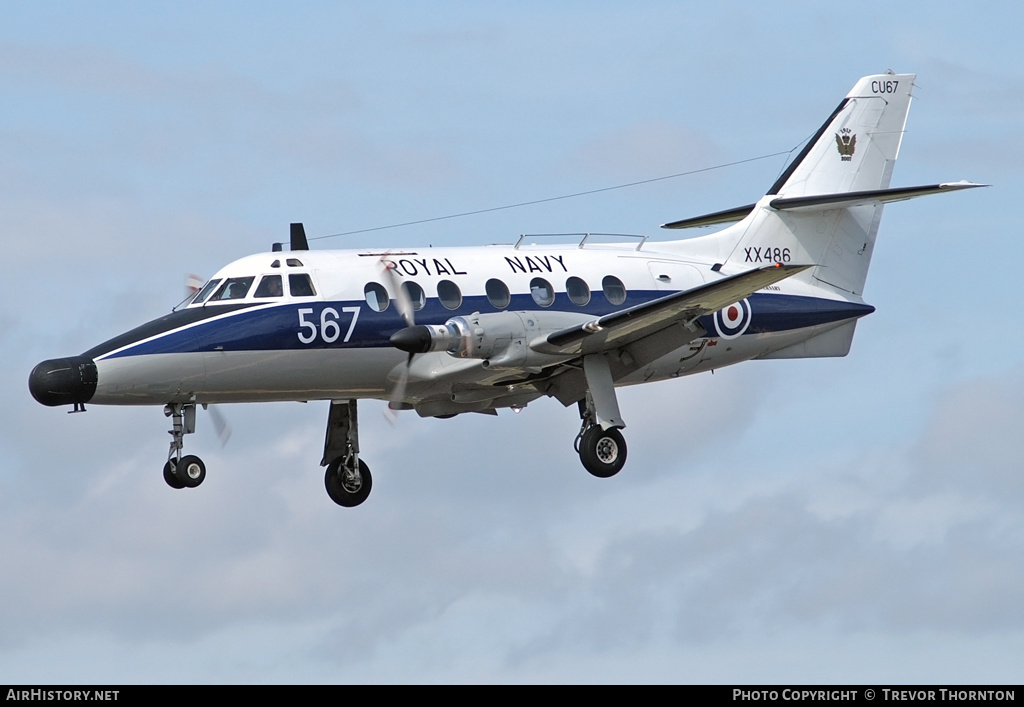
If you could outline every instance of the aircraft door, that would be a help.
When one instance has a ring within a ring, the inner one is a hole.
[[[689,289],[704,284],[705,280],[698,269],[691,265],[674,261],[663,261],[653,260],[648,262],[648,266],[657,289],[667,292],[674,292]]]
[[[709,355],[706,339],[700,337],[650,365],[645,372],[647,379],[680,376],[693,369]],[[705,280],[698,268],[692,265],[675,261],[664,261],[652,260],[647,263],[657,289],[666,293],[686,290],[704,284]]]

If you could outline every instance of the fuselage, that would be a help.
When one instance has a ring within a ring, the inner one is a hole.
[[[529,324],[541,334],[701,285],[719,276],[711,263],[681,255],[676,246],[686,241],[669,244],[646,243],[640,250],[634,244],[497,246],[383,251],[292,251],[263,253],[242,258],[221,269],[190,304],[90,349],[80,356],[96,363],[96,390],[83,403],[126,405],[372,398],[386,398],[406,357],[388,339],[407,324],[399,314],[397,286],[405,287],[417,324],[442,324],[454,316],[503,312],[519,312],[529,337]],[[797,281],[785,281],[700,320],[703,336],[614,382],[627,385],[704,371],[784,350],[869,313],[873,308]],[[459,396],[468,408],[522,404],[543,394],[536,386],[505,397],[474,393],[474,386],[492,387],[501,378],[482,361],[464,361],[441,351],[425,355],[415,364],[406,399],[412,407],[433,399],[456,402],[420,410],[428,414],[459,412]]]

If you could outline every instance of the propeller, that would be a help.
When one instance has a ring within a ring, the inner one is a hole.
[[[231,427],[224,416],[217,407],[213,405],[203,404],[203,408],[209,412],[215,429],[222,448],[225,447],[231,435]],[[200,290],[204,284],[205,280],[198,275],[189,273],[185,277],[186,302],[190,301]]]
[[[395,264],[384,255],[381,259],[381,264],[393,292],[396,308],[406,325],[406,329],[401,330],[392,337],[392,343],[409,353],[405,365],[401,370],[399,378],[390,396],[388,407],[384,413],[385,417],[392,426],[397,422],[397,411],[402,409],[404,396],[408,381],[411,364],[416,351],[396,344],[394,339],[415,326],[415,318],[413,304],[398,275],[394,272]]]
[[[199,276],[195,274],[186,274],[185,279],[185,288],[186,298],[190,298],[196,295],[202,287],[205,281]]]
[[[222,448],[225,447],[231,435],[232,430],[229,424],[217,406],[213,405],[205,405],[204,407],[209,412],[215,429]]]

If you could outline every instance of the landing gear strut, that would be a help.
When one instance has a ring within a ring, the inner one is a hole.
[[[344,507],[354,507],[365,501],[372,489],[372,479],[369,468],[358,456],[358,433],[357,404],[355,400],[332,401],[326,433],[324,455],[320,465],[327,467],[325,474],[325,487],[330,498],[337,504]]]
[[[206,473],[205,463],[196,455],[182,455],[184,434],[194,433],[196,409],[194,404],[173,403],[165,406],[164,415],[172,418],[172,428],[169,432],[172,436],[168,457],[163,469],[164,481],[174,489],[198,487],[205,479]]]
[[[619,429],[625,426],[621,419],[614,390],[614,386],[607,358],[602,353],[585,356],[583,362],[588,388],[585,398],[578,402],[582,424],[574,446],[588,472],[599,478],[608,478],[619,472],[625,464],[627,450],[625,441]]]

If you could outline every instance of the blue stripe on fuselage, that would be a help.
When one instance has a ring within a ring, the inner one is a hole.
[[[124,340],[122,349],[97,358],[116,358],[139,355],[218,351],[268,351],[322,348],[359,348],[390,347],[389,337],[405,325],[393,306],[382,312],[373,311],[364,300],[342,302],[292,301],[269,307],[251,307],[229,313],[223,317],[194,322],[133,345]],[[748,298],[752,312],[746,335],[791,330],[861,317],[875,310],[869,305],[820,298],[770,293],[756,293]],[[584,313],[596,317],[665,296],[665,291],[638,291],[630,293],[625,303],[612,306],[598,294],[585,306],[572,305],[565,293],[558,293],[550,310]],[[498,311],[482,296],[465,297],[458,310],[445,309],[437,299],[428,299],[424,308],[415,314],[417,323],[440,324],[454,316]],[[513,295],[507,311],[542,311],[528,294]],[[302,317],[316,327],[316,338],[308,344],[299,339],[300,332],[308,339],[312,330],[300,326],[300,310],[311,310]],[[359,307],[358,319],[348,342],[343,341],[352,321],[352,314],[344,311],[345,307]],[[338,336],[331,344],[325,341],[322,333],[323,313],[328,307],[338,314],[327,313],[328,337]],[[699,319],[711,338],[716,338],[712,314]],[[145,324],[138,331],[148,331]]]

